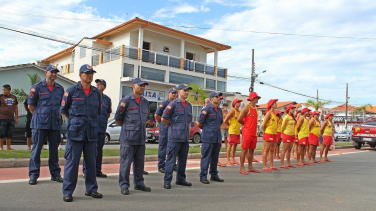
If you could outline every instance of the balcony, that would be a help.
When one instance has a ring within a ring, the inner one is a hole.
[[[181,58],[162,53],[156,52],[151,51],[143,49],[142,52],[142,61],[145,62],[165,66],[182,69],[189,71],[215,76],[215,67],[207,64],[185,59],[184,58],[181,66]],[[126,57],[132,59],[138,60],[139,50],[140,49],[128,46],[123,45],[118,47],[107,50],[105,52],[93,55],[92,58],[92,67],[103,63],[112,61],[120,58],[121,57]],[[226,74],[227,70],[224,68],[217,67],[217,76],[219,77],[226,78]]]

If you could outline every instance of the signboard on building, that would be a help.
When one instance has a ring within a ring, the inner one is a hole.
[[[152,101],[164,101],[165,99],[165,92],[163,91],[147,90],[146,89],[142,96],[146,98],[147,100]]]

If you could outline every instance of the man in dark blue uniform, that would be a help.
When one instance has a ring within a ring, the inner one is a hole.
[[[176,161],[176,157],[178,157],[176,185],[188,186],[192,186],[192,183],[186,181],[186,177],[185,173],[188,153],[189,148],[190,128],[190,124],[192,120],[192,106],[187,100],[189,92],[192,88],[185,84],[180,84],[178,87],[178,98],[170,103],[169,104],[164,111],[162,118],[162,122],[169,127],[168,130],[167,157],[165,168],[164,185],[164,189],[170,189],[171,185],[173,170]]]
[[[43,81],[39,82],[32,86],[28,98],[28,107],[32,115],[33,113],[30,127],[32,130],[32,142],[33,144],[30,156],[29,167],[29,184],[33,185],[37,184],[37,179],[39,178],[40,170],[40,158],[41,150],[46,139],[48,137],[49,145],[49,168],[52,181],[63,182],[63,179],[60,174],[61,173],[61,169],[58,163],[58,147],[61,140],[60,134],[61,126],[61,118],[59,110],[64,92],[64,88],[62,86],[55,82],[59,71],[54,65],[49,65],[45,71],[46,77]]]
[[[225,182],[218,175],[217,165],[220,151],[222,138],[221,131],[220,127],[223,122],[222,111],[219,107],[220,101],[220,96],[222,96],[222,93],[215,91],[210,93],[209,97],[211,101],[211,104],[203,109],[200,116],[198,123],[198,127],[202,129],[201,137],[202,143],[201,152],[202,156],[201,161],[201,172],[199,176],[200,180],[203,184],[207,184],[211,183],[207,180],[208,168],[210,163],[210,170],[209,172],[211,176],[210,181]]]
[[[67,117],[67,142],[64,157],[66,160],[64,172],[64,178],[62,191],[63,193],[63,200],[67,202],[73,201],[72,195],[76,187],[77,181],[79,164],[82,152],[83,152],[86,169],[85,182],[86,190],[85,195],[95,198],[102,198],[102,194],[97,192],[98,187],[96,179],[96,157],[97,151],[96,147],[98,140],[98,119],[101,113],[101,92],[95,87],[90,85],[93,80],[93,76],[95,72],[91,66],[85,64],[80,67],[79,73],[81,80],[75,85],[68,88],[64,94],[62,102],[61,114]]]
[[[119,185],[121,189],[121,193],[124,195],[129,195],[129,189],[130,185],[129,178],[131,166],[133,162],[133,173],[135,190],[138,190],[150,192],[152,188],[145,186],[143,174],[144,168],[145,145],[146,135],[146,123],[149,110],[149,103],[142,95],[145,90],[145,86],[149,84],[141,78],[135,78],[133,81],[133,93],[126,96],[120,101],[115,116],[115,121],[121,126],[120,141],[120,160]]]
[[[158,144],[159,142],[158,157],[158,171],[162,173],[165,173],[166,152],[166,151],[168,139],[168,128],[162,121],[161,123],[161,118],[163,114],[163,112],[170,102],[171,102],[176,99],[177,89],[175,88],[170,88],[168,94],[168,99],[162,102],[158,107],[155,113],[155,118],[158,123],[160,123],[159,128],[159,137]]]
[[[107,175],[102,173],[101,169],[102,169],[103,148],[105,140],[105,136],[107,127],[108,119],[109,118],[112,111],[112,104],[111,100],[107,95],[103,94],[103,93],[106,88],[106,81],[103,79],[96,79],[95,82],[96,82],[96,86],[101,93],[102,97],[101,114],[98,118],[98,140],[97,147],[96,168],[96,176],[99,177],[103,178],[107,178]],[[86,174],[86,167],[84,162],[83,164],[83,170],[85,176]]]

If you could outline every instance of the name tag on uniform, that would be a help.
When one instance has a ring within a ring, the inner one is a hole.
[[[73,98],[73,100],[84,100],[84,98]]]
[[[128,110],[136,110],[138,108],[136,107],[129,107]]]
[[[215,116],[217,114],[209,114],[209,116]]]
[[[46,93],[43,92],[38,94],[42,95],[48,95],[50,93]]]
[[[175,109],[175,112],[182,111],[184,110],[182,109]]]

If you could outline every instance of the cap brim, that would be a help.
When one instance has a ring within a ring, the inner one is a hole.
[[[187,86],[188,87],[184,87],[179,90],[183,90],[181,89],[185,90],[187,89],[192,90],[192,88]]]
[[[98,83],[96,82],[101,82],[101,80],[100,79],[96,79],[95,82]]]
[[[57,69],[53,69],[49,70],[45,70],[50,72],[53,71],[61,72]]]
[[[137,84],[142,85],[144,84],[147,85],[150,85],[147,83],[148,82],[142,81]]]

